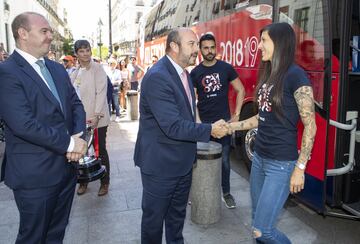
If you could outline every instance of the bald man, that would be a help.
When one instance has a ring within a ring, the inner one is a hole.
[[[163,224],[165,223],[166,243],[184,243],[182,232],[186,213],[186,208],[191,184],[192,168],[195,161],[197,141],[208,142],[211,135],[218,138],[224,136],[227,132],[224,125],[225,121],[219,121],[213,124],[200,124],[195,122],[195,99],[193,86],[188,73],[184,68],[195,64],[198,52],[198,39],[195,33],[189,29],[181,28],[170,32],[167,38],[166,49],[166,55],[155,64],[146,74],[143,79],[140,100],[140,115],[139,128],[134,157],[135,164],[140,167],[143,187],[142,206],[143,211],[141,229],[141,239],[143,244],[161,243],[162,239]]]
[[[17,244],[62,243],[70,212],[76,184],[76,167],[69,162],[79,160],[83,155],[87,147],[86,142],[79,137],[85,132],[85,112],[82,104],[78,98],[67,73],[63,66],[47,58],[52,39],[52,29],[44,16],[33,12],[27,12],[16,16],[12,24],[12,29],[16,44],[16,48],[12,55],[4,62],[0,64],[0,116],[5,122],[6,155],[5,178],[5,184],[13,190],[15,201],[19,210],[20,220],[19,230],[16,241]]]

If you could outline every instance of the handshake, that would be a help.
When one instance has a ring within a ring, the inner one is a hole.
[[[223,137],[227,135],[231,135],[233,132],[233,130],[231,124],[226,122],[222,119],[221,119],[212,124],[211,135],[213,137],[218,138],[218,139]]]
[[[67,152],[66,157],[68,161],[69,162],[73,161],[77,162],[78,161],[84,156],[87,151],[88,146],[86,141],[79,137],[84,133],[82,132],[79,133],[71,136],[74,142],[74,146],[72,151],[71,152]]]

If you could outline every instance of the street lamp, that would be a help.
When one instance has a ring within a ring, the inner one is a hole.
[[[6,46],[6,51],[9,52],[9,33],[8,22],[10,15],[10,5],[6,2],[8,1],[4,1],[4,14],[5,30]]]
[[[102,29],[100,28],[104,25],[103,24],[101,20],[101,19],[100,17],[98,22],[99,34],[99,40],[98,44],[99,48],[99,52],[100,60],[102,59],[101,52],[101,48],[103,44],[101,38]]]
[[[112,52],[112,13],[111,4],[111,0],[109,0],[109,10],[108,8],[109,12],[109,53],[111,56]]]

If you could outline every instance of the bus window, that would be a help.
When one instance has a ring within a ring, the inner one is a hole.
[[[354,72],[360,72],[360,20],[360,6],[359,1],[354,1],[353,6],[353,12],[351,22],[351,53],[350,57],[351,61],[349,64],[349,68],[348,69]]]
[[[235,12],[238,12],[248,7],[254,6],[262,4],[267,4],[271,6],[273,1],[271,0],[202,0],[199,21],[201,22],[205,22],[222,17],[223,17]]]
[[[323,16],[325,12],[322,1],[307,1],[285,0],[279,0],[279,22],[286,22],[292,25],[296,34],[297,42],[296,61],[308,74],[313,86],[315,102],[322,108],[323,104],[324,84],[324,58],[325,54],[324,52],[325,48],[324,31],[324,23]]]
[[[332,52],[334,56],[332,60],[333,62],[333,67],[332,71],[337,73],[340,72],[340,61],[339,63],[340,55],[341,37],[342,27],[342,23],[344,23],[343,16],[340,14],[344,12],[343,5],[341,2],[337,1],[331,1],[331,8],[332,14],[331,12],[332,19],[332,23],[331,23],[333,27],[332,30]]]

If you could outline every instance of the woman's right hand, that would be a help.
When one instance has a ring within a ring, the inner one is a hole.
[[[252,117],[245,120],[230,123],[230,127],[232,131],[233,132],[237,130],[247,130],[252,129],[258,127],[258,121],[259,117],[258,114]]]
[[[228,135],[229,135],[233,134],[236,130],[236,123],[239,123],[237,122],[231,122],[227,124],[229,125],[228,128]]]

